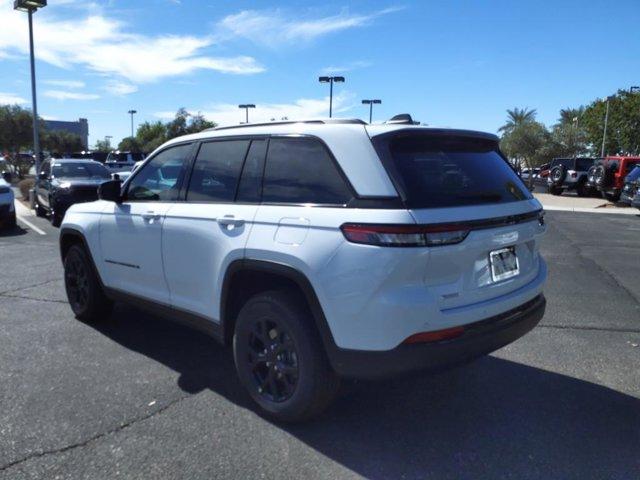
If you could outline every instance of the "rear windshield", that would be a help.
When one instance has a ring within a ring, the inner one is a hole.
[[[68,162],[54,165],[52,175],[57,178],[85,178],[106,179],[110,179],[110,173],[104,166],[94,163]]]
[[[637,181],[640,177],[640,165],[632,165],[633,168],[630,173],[626,176],[625,180],[626,182]]]
[[[462,137],[436,137],[432,135],[423,135],[411,134],[388,139],[373,139],[387,169],[397,185],[404,192],[407,208],[434,208],[514,202],[532,198],[525,186],[505,160],[498,152],[496,143],[488,140]]]

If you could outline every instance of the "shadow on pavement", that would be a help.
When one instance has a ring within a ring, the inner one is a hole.
[[[18,225],[14,226],[16,227],[0,227],[0,238],[8,237],[12,237],[24,235],[28,232],[24,229]]]
[[[472,364],[449,372],[378,383],[360,383],[338,399],[323,416],[310,423],[278,426],[329,458],[366,477],[378,479],[399,478],[537,478],[640,478],[640,400],[599,385],[494,357],[485,357]],[[231,353],[206,335],[124,306],[118,306],[113,321],[95,328],[118,343],[162,363],[180,373],[179,386],[192,394],[208,387],[244,408],[255,410],[236,378]]]

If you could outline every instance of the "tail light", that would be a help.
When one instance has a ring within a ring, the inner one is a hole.
[[[360,224],[345,224],[340,227],[344,236],[349,242],[369,245],[395,247],[419,247],[448,245],[461,243],[466,237],[471,229],[459,224],[440,224],[423,226],[417,225],[382,225]]]

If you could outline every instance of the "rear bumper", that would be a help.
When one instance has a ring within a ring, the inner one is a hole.
[[[420,370],[440,370],[464,363],[494,351],[520,338],[536,326],[544,315],[546,304],[545,297],[541,294],[533,299],[509,311],[481,321],[465,325],[465,331],[461,336],[451,340],[430,343],[403,345],[389,351],[372,351],[350,350],[336,348],[333,352],[329,352],[331,363],[338,374],[344,377],[375,379],[389,377]]]

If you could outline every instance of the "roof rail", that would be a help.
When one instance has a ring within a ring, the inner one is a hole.
[[[299,123],[312,124],[357,124],[366,125],[367,123],[359,119],[334,119],[318,119],[296,120],[275,121],[258,123],[252,123],[236,125],[217,127],[206,129],[203,131],[214,131],[230,129],[277,125],[283,125]]]

